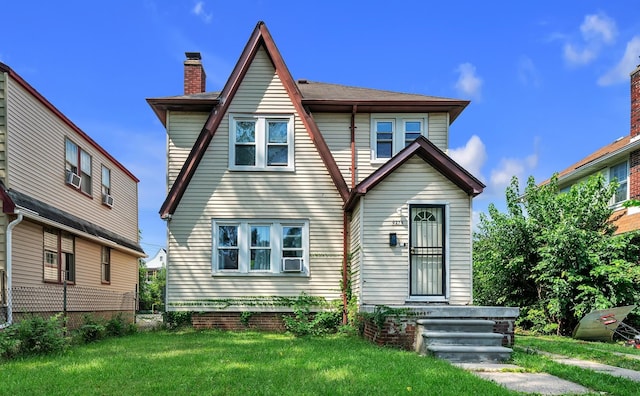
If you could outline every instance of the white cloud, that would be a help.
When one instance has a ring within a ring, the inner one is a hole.
[[[501,191],[509,185],[513,176],[516,176],[521,181],[528,177],[532,170],[534,170],[537,166],[539,157],[538,150],[539,141],[537,137],[534,143],[534,152],[531,154],[523,158],[505,158],[501,159],[497,167],[491,171],[490,182],[491,186],[497,190]]]
[[[598,79],[598,85],[605,86],[628,81],[629,75],[636,67],[640,63],[638,58],[640,55],[640,36],[634,36],[627,44],[625,52],[621,60],[610,70]]]
[[[602,12],[598,14],[586,15],[583,22],[580,27],[582,42],[577,43],[566,42],[563,47],[563,55],[566,62],[571,65],[579,66],[588,64],[597,58],[603,46],[610,45],[614,43],[618,32],[615,21]]]
[[[475,176],[482,180],[481,169],[486,161],[487,157],[485,145],[478,136],[474,135],[468,140],[465,146],[449,150],[449,154],[451,158]]]
[[[205,11],[205,6],[204,1],[197,1],[192,11],[192,13],[200,17],[206,23],[210,23],[213,17],[213,14]]]
[[[521,56],[517,64],[518,76],[519,79],[523,85],[527,86],[540,87],[540,79],[539,74],[535,65],[531,59],[526,56]]]
[[[476,75],[476,67],[470,63],[464,63],[459,65],[456,70],[460,75],[454,87],[464,96],[480,99],[481,95],[482,79]]]

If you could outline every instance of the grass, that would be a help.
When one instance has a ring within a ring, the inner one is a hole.
[[[359,338],[339,335],[321,338],[297,338],[283,334],[245,332],[191,331],[159,332],[141,333],[126,337],[109,339],[96,343],[74,348],[60,355],[29,358],[0,364],[0,394],[14,395],[19,394],[74,395],[96,394],[105,395],[174,394],[229,395],[389,395],[414,394],[460,395],[511,395],[515,394],[491,382],[482,380],[473,375],[446,362],[409,352],[375,346]]]
[[[630,380],[592,371],[578,367],[557,363],[547,356],[536,352],[541,351],[600,363],[640,371],[640,361],[620,354],[640,355],[640,351],[614,343],[590,342],[582,341],[564,337],[540,336],[516,336],[516,348],[512,356],[513,363],[534,372],[545,372],[563,379],[574,382],[598,392],[603,392],[613,395],[638,395],[638,383]]]

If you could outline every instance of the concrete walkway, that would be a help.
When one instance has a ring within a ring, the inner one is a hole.
[[[576,395],[594,392],[578,384],[544,373],[530,373],[521,367],[511,364],[462,363],[455,364],[455,365],[469,371],[482,378],[493,381],[511,390],[526,393],[533,393],[543,395]],[[640,382],[640,372],[594,362],[582,360],[544,352],[536,351],[540,354],[544,355],[559,363],[583,368],[613,376],[625,378],[633,381]],[[634,358],[635,355],[627,355]]]

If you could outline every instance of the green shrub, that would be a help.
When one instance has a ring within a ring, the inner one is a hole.
[[[97,320],[90,315],[85,315],[83,318],[83,323],[76,331],[78,338],[85,343],[93,342],[101,339],[105,337],[106,333],[106,327],[98,322]]]
[[[342,320],[342,310],[334,308],[329,311],[323,311],[312,314],[310,311],[311,303],[301,298],[294,306],[294,315],[283,315],[282,319],[287,330],[297,336],[309,336],[307,335],[317,336],[336,332],[341,324]]]
[[[249,325],[250,318],[253,316],[253,312],[249,311],[244,311],[240,313],[240,322],[241,322],[243,326],[248,327]]]
[[[0,334],[0,353],[4,358],[8,358],[44,354],[62,351],[68,346],[68,340],[64,335],[64,329],[60,315],[56,315],[46,319],[36,316],[27,318],[4,329]]]
[[[191,320],[192,312],[165,311],[163,314],[163,319],[166,329],[176,329],[182,327],[191,326]]]
[[[123,317],[122,313],[119,313],[108,320],[105,326],[106,334],[108,336],[118,337],[137,332],[135,325],[131,323],[127,323]]]

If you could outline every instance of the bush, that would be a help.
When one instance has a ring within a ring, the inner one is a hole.
[[[136,326],[132,323],[126,323],[121,312],[114,316],[109,320],[108,320],[105,326],[106,334],[107,336],[118,337],[126,335],[135,333],[137,331]]]
[[[165,311],[163,314],[163,320],[166,328],[171,329],[176,329],[182,327],[191,326],[191,320],[192,312]]]
[[[68,340],[64,335],[64,330],[60,316],[56,315],[46,319],[37,316],[28,318],[13,324],[0,332],[0,353],[4,358],[8,358],[44,354],[62,351],[68,346]]]
[[[89,315],[85,315],[83,319],[84,323],[76,330],[77,337],[85,343],[93,342],[101,339],[105,337],[106,331],[106,327],[98,322],[93,317]]]
[[[336,332],[340,326],[342,321],[342,314],[341,310],[333,309],[329,311],[321,311],[311,315],[310,308],[310,303],[305,302],[294,305],[294,316],[284,315],[282,318],[286,329],[296,336],[309,336],[307,335],[317,336]]]

